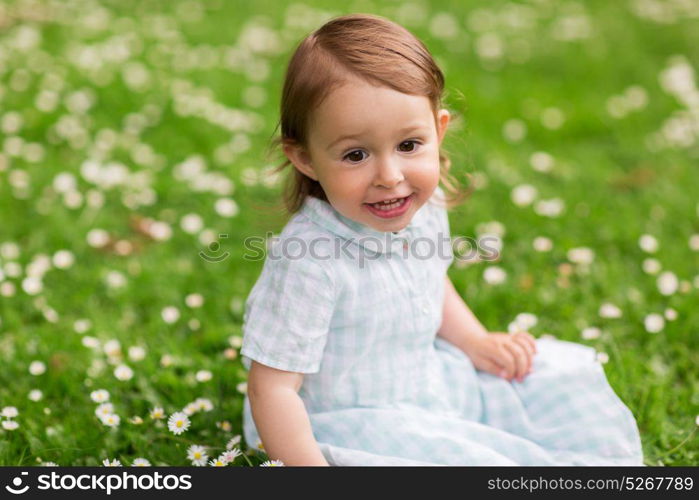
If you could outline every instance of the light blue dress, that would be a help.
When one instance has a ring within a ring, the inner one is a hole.
[[[592,348],[550,338],[538,339],[532,372],[520,384],[476,370],[469,358],[454,345],[436,335],[441,323],[445,273],[453,260],[446,209],[438,201],[443,193],[439,187],[431,200],[418,210],[410,224],[399,233],[379,232],[345,217],[325,202],[310,196],[287,224],[268,252],[262,273],[246,301],[241,352],[246,369],[252,360],[278,369],[306,374],[299,394],[308,413],[314,436],[330,465],[644,465],[636,419],[611,388]],[[246,396],[243,416],[244,436],[249,447],[260,443]]]

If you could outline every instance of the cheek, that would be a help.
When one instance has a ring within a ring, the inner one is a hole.
[[[416,161],[411,165],[410,172],[410,176],[413,182],[430,185],[431,184],[437,185],[440,174],[439,160],[438,155],[430,155]]]
[[[352,198],[354,196],[361,196],[365,190],[366,182],[358,171],[337,171],[333,174],[319,180],[325,191],[328,198],[333,199],[340,202],[344,199]]]

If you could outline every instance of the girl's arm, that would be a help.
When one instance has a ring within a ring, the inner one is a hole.
[[[271,459],[278,459],[288,466],[325,466],[329,465],[322,454],[312,432],[309,418],[302,400],[298,395],[303,379],[303,374],[280,370],[252,361],[248,379],[248,393],[252,416],[266,452]]]
[[[487,336],[488,332],[481,322],[474,315],[457,292],[448,276],[445,276],[445,292],[442,323],[440,328],[437,334],[456,346],[465,352],[474,339]]]
[[[445,275],[445,293],[442,323],[437,334],[457,347],[469,357],[476,368],[510,380],[517,379],[520,383],[531,370],[533,359],[536,352],[536,345],[534,337],[527,332],[518,332],[513,335],[505,333],[489,333],[471,311],[455,289],[449,278]]]

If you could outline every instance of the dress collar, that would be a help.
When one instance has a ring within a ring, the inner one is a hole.
[[[309,219],[343,239],[350,240],[354,243],[373,253],[396,253],[402,251],[404,245],[411,243],[418,233],[418,227],[426,221],[428,217],[427,213],[429,200],[417,211],[409,224],[403,229],[395,233],[378,231],[344,216],[327,202],[312,196],[307,196],[299,212],[306,215]]]

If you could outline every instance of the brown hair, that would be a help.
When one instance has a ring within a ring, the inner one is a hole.
[[[282,94],[280,113],[281,134],[272,141],[271,148],[278,151],[284,143],[307,145],[307,136],[310,114],[332,90],[344,82],[349,72],[376,85],[382,85],[403,93],[428,97],[437,123],[437,111],[441,108],[444,89],[444,77],[425,45],[405,28],[382,17],[366,14],[352,14],[332,19],[302,40],[291,58],[287,68]],[[296,213],[308,195],[328,201],[320,183],[292,167],[284,186],[283,199],[287,212]],[[452,161],[440,150],[440,181],[446,196],[446,207],[452,207],[461,203],[468,193],[460,189],[456,180],[449,172]],[[273,172],[278,173],[291,164],[287,157]]]

